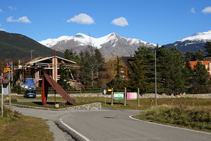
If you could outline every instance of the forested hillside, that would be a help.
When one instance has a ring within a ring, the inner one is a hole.
[[[15,59],[15,58],[30,57],[31,55],[31,50],[35,50],[33,52],[33,56],[41,56],[45,57],[46,56],[50,56],[54,55],[54,51],[51,49],[43,45],[42,45],[34,40],[27,37],[23,35],[19,34],[8,33],[4,31],[0,31],[0,60],[3,60],[8,58]],[[57,51],[56,55],[59,56],[63,57],[63,53]]]

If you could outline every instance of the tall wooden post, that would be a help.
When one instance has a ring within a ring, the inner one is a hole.
[[[11,76],[11,72],[9,72],[9,104],[10,110],[12,110],[11,105],[11,85],[10,82],[11,84],[10,80]]]
[[[111,105],[113,105],[113,89],[112,87],[111,99]]]
[[[139,108],[140,106],[140,99],[139,88],[138,89],[137,94],[138,106]]]
[[[124,106],[126,106],[126,98],[127,100],[126,93],[126,89],[125,87],[124,98]]]

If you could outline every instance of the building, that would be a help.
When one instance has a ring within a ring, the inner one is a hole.
[[[200,62],[204,65],[205,65],[205,67],[208,73],[211,75],[211,61],[199,61]],[[193,70],[195,65],[196,65],[198,61],[191,61],[190,60],[190,65],[192,70]]]
[[[18,77],[16,84],[19,83],[17,84],[23,85],[26,80],[29,79],[33,79],[33,80],[37,87],[39,86],[39,87],[41,86],[41,82],[44,74],[48,74],[50,76],[56,81],[58,81],[60,78],[60,74],[59,65],[62,63],[64,63],[66,67],[70,70],[70,73],[71,79],[68,81],[77,82],[78,78],[78,71],[80,68],[76,63],[76,62],[65,59],[61,57],[55,56],[56,57],[53,56],[49,57],[44,57],[46,58],[40,57],[36,58],[30,61],[23,65],[20,65],[16,68],[15,69],[16,74]]]

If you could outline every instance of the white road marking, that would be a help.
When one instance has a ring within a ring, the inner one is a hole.
[[[60,122],[69,129],[77,134],[85,140],[88,141],[92,141],[90,140],[83,135],[72,128],[70,127],[62,121],[61,117],[60,119]]]
[[[129,117],[134,120],[140,121],[152,124],[163,126],[173,128],[185,130],[194,132],[206,134],[211,135],[211,133],[207,132],[199,131],[185,128],[177,127],[166,125],[157,123],[151,122],[146,121],[137,119],[132,117],[132,115],[129,116]]]

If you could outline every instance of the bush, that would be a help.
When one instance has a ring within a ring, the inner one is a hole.
[[[15,89],[15,91],[17,94],[21,94],[21,86],[19,85],[15,85],[13,89]]]
[[[17,98],[11,98],[11,102],[17,102]]]
[[[59,103],[59,107],[65,107],[65,103]]]
[[[185,127],[189,127],[190,128],[208,131],[211,131],[211,109],[209,108],[203,107],[197,107],[191,106],[187,107],[173,106],[161,105],[163,106],[153,107],[148,109],[136,116],[135,117],[139,119],[147,120],[155,122],[163,123],[172,124]]]

